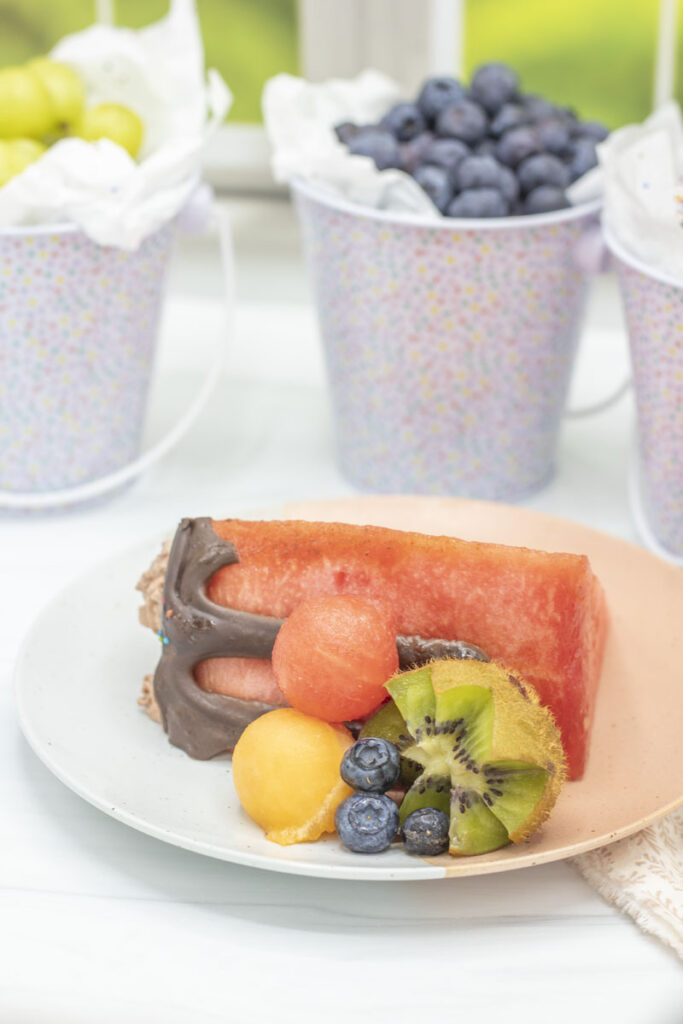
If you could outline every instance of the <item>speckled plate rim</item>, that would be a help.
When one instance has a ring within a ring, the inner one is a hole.
[[[624,671],[624,659],[614,641],[637,635],[635,647],[647,659],[661,640],[634,630],[633,619],[623,618],[624,588],[607,568],[608,564],[631,580],[631,593],[643,584],[643,572],[658,584],[654,603],[669,603],[670,621],[683,621],[683,573],[640,548],[588,528],[523,508],[459,499],[382,497],[294,503],[257,512],[252,518],[287,517],[367,522],[482,539],[588,553],[594,563],[600,550],[610,556],[595,568],[605,584],[614,621],[596,714],[596,729],[587,774],[581,782],[569,784],[544,829],[527,843],[473,858],[413,859],[398,846],[372,858],[348,853],[333,836],[317,843],[282,848],[268,842],[240,809],[230,779],[229,759],[196,763],[168,744],[162,731],[134,706],[141,676],[155,664],[154,636],[136,625],[134,583],[158,549],[158,537],[110,558],[73,582],[40,613],[24,641],[15,669],[16,701],[21,728],[32,749],[54,775],[86,801],[122,823],[157,839],[207,856],[257,868],[318,877],[360,880],[413,880],[485,874],[513,870],[571,857],[632,834],[682,804],[683,752],[672,745],[674,715],[666,714],[676,681],[676,664],[683,662],[683,637],[676,637],[652,667],[649,683],[665,706],[656,713],[658,760],[665,761],[674,786],[651,785],[616,823],[600,804],[600,766],[614,755],[600,738],[616,727],[618,735],[638,735],[639,729],[615,716],[614,693],[631,700],[634,690],[614,688],[614,670]],[[620,796],[608,778],[602,796],[607,808]],[[578,834],[570,835],[577,822],[568,811],[585,806]]]

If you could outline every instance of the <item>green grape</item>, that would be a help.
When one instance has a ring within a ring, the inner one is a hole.
[[[53,125],[54,120],[50,96],[45,86],[38,76],[25,67],[7,67],[0,70],[0,138],[14,138],[18,137],[41,138],[49,132]]]
[[[76,71],[69,66],[46,57],[41,57],[28,62],[27,69],[37,76],[49,94],[52,107],[53,122],[51,132],[58,137],[68,134],[81,118],[85,101],[85,92],[82,80]]]
[[[107,138],[117,143],[127,150],[131,157],[135,158],[141,146],[143,134],[143,124],[139,117],[128,108],[117,104],[102,104],[86,110],[75,132],[79,136],[88,141],[93,141],[103,138]]]
[[[46,147],[41,143],[33,139],[25,138],[17,138],[15,139],[0,139],[0,187],[22,171],[31,163],[38,159],[45,152]]]

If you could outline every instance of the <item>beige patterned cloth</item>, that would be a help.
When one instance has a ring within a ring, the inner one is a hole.
[[[683,959],[683,806],[664,818],[634,835],[573,859],[574,864],[590,885],[598,891],[606,900],[631,916],[643,930],[658,937],[667,944]]]

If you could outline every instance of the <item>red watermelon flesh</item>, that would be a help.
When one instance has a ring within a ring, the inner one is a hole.
[[[208,596],[219,605],[285,619],[302,599],[331,594],[359,594],[392,606],[399,633],[468,641],[482,647],[492,659],[502,661],[518,671],[538,690],[541,701],[552,710],[563,737],[572,780],[583,775],[605,640],[607,616],[603,591],[585,556],[548,553],[525,548],[466,541],[376,527],[294,521],[251,521],[227,520],[212,523],[219,537],[235,544],[240,562],[217,571],[207,587]],[[268,661],[254,660],[245,678],[245,660],[224,658],[207,660],[196,668],[197,681],[204,689],[249,699],[268,699],[283,704]]]
[[[205,690],[245,700],[255,700],[278,706],[287,706],[288,703],[275,678],[270,660],[245,658],[218,659],[214,658],[199,663],[194,670],[194,676],[199,686]]]

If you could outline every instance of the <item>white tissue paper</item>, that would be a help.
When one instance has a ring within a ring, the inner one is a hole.
[[[650,266],[678,278],[683,278],[683,125],[680,108],[672,102],[662,106],[641,124],[627,126],[613,132],[598,148],[600,167],[589,182],[588,177],[577,183],[580,198],[586,198],[588,188],[599,188],[604,196],[603,223],[607,230],[626,251]]]
[[[0,189],[0,227],[73,222],[97,243],[132,250],[181,211],[200,181],[202,152],[208,139],[222,121],[232,102],[232,95],[218,73],[210,70],[205,77],[203,49],[193,0],[174,0],[167,18],[140,30],[97,25],[62,39],[50,56],[71,65],[84,79],[88,106],[104,102],[120,103],[133,109],[143,121],[145,132],[142,150],[135,161],[119,145],[104,139],[91,143],[68,137],[53,145],[44,155]]]
[[[272,149],[272,169],[276,181],[286,183],[298,177],[358,204],[380,209],[420,214],[440,218],[441,214],[417,183],[407,174],[398,170],[378,170],[371,158],[351,154],[333,132],[334,125],[346,121],[362,124],[376,123],[390,107],[403,97],[398,84],[379,72],[368,70],[349,80],[334,79],[316,84],[285,74],[277,75],[266,83],[262,101],[265,127]]]

